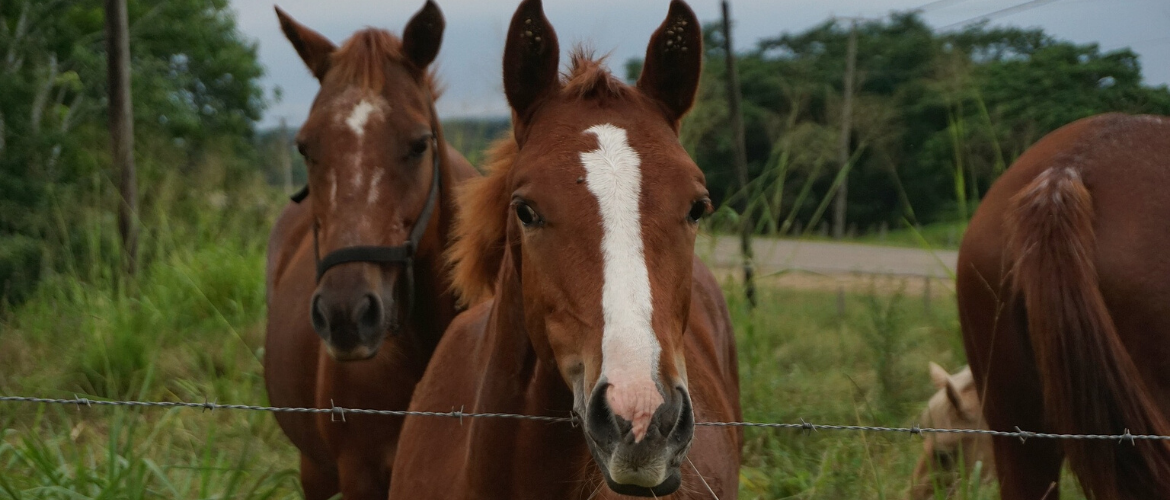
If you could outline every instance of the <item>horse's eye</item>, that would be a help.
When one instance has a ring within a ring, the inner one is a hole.
[[[706,199],[702,199],[694,202],[687,215],[687,219],[692,223],[697,223],[702,217],[708,213],[710,206],[710,201]]]
[[[430,136],[418,139],[411,143],[409,153],[410,157],[415,158],[422,156],[428,149],[430,141]]]
[[[296,147],[299,154],[303,157],[307,158],[306,151],[306,149],[304,143],[297,141],[296,143]]]
[[[523,226],[528,227],[538,225],[542,222],[539,216],[531,206],[524,202],[519,201],[515,203],[515,209],[517,217]]]

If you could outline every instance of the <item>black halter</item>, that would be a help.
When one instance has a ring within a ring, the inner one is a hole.
[[[342,248],[331,252],[322,258],[319,251],[317,222],[313,222],[314,253],[316,264],[316,279],[318,283],[327,270],[341,264],[355,262],[366,262],[380,264],[402,264],[405,272],[405,286],[407,290],[406,310],[408,315],[412,309],[414,298],[414,272],[413,268],[415,252],[437,204],[440,188],[440,154],[437,135],[432,134],[433,173],[431,187],[424,207],[404,244],[397,246],[355,246]],[[309,189],[308,184],[290,197],[293,202],[299,203],[307,197]]]

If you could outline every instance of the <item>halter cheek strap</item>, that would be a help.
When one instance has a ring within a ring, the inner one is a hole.
[[[366,262],[385,265],[392,264],[403,264],[405,275],[405,285],[407,292],[406,310],[408,317],[413,308],[415,288],[414,283],[414,257],[422,237],[425,232],[438,201],[440,189],[440,152],[438,148],[437,135],[432,134],[433,173],[431,186],[426,202],[407,239],[401,246],[357,246],[347,247],[332,251],[321,258],[318,240],[318,225],[314,221],[313,228],[314,255],[316,263],[316,279],[318,283],[328,269],[341,264],[355,262]],[[290,197],[293,202],[300,203],[308,196],[309,189],[307,185]]]

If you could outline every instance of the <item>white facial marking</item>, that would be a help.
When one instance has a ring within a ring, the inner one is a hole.
[[[371,120],[382,116],[389,110],[389,106],[381,97],[369,95],[362,97],[356,95],[348,97],[348,103],[357,102],[347,113],[339,113],[338,119],[343,121],[354,135],[356,143],[347,156],[347,162],[351,164],[351,171],[348,173],[352,189],[359,192],[363,189],[367,189],[367,202],[372,205],[377,199],[376,186],[382,174],[377,171],[370,180],[370,184],[366,184],[367,179],[364,174],[363,163],[365,151],[364,146],[364,136],[367,128],[372,124]]]
[[[601,247],[604,264],[603,274],[602,305],[604,321],[601,376],[611,385],[607,391],[607,398],[613,413],[632,423],[635,440],[639,442],[644,436],[655,410],[664,403],[656,382],[661,347],[653,331],[651,290],[644,252],[640,216],[641,176],[639,155],[628,144],[626,131],[609,124],[601,124],[585,130],[598,138],[598,149],[580,154],[581,161],[586,170],[586,186],[598,201],[602,220],[603,232]]]
[[[364,178],[364,172],[360,168],[360,154],[355,154],[355,170],[353,178],[351,180],[352,185],[355,190],[363,188]]]
[[[367,203],[371,205],[375,204],[379,197],[379,185],[383,175],[383,170],[376,170],[370,182],[367,197]]]
[[[328,177],[330,193],[330,204],[335,210],[336,206],[337,190],[337,185],[336,172],[333,170],[328,170]]]
[[[370,116],[376,109],[373,103],[363,98],[352,110],[345,122],[358,138],[360,139],[364,136],[365,128]]]

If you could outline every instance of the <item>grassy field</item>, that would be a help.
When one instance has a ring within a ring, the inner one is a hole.
[[[172,219],[148,238],[149,261],[134,280],[120,280],[103,265],[100,256],[75,256],[78,265],[68,272],[50,275],[26,303],[4,310],[0,319],[0,394],[51,397],[127,398],[265,404],[261,365],[264,307],[263,253],[267,227],[278,201],[251,211],[220,207],[182,224]],[[846,298],[845,317],[838,317],[836,294],[763,287],[758,310],[748,311],[733,282],[725,283],[738,332],[744,417],[753,421],[912,425],[931,391],[926,362],[933,359],[952,370],[963,364],[953,301],[937,299],[928,315],[919,296],[897,293],[897,283],[873,283],[881,293],[855,288]],[[35,406],[2,403],[0,411],[0,499],[299,498],[294,452],[269,414],[248,412]],[[907,435],[747,430],[740,498],[902,499],[922,441]],[[112,220],[95,220],[93,240],[108,238]],[[986,487],[970,498],[992,498],[994,491]]]

